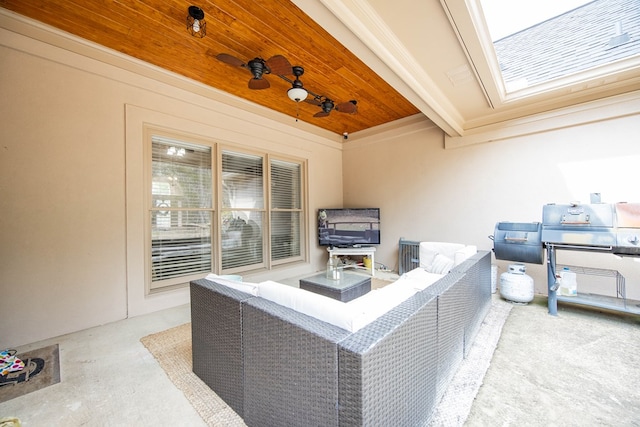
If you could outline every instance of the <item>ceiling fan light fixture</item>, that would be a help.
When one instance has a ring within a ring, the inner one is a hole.
[[[203,38],[206,34],[206,22],[204,19],[204,12],[199,7],[195,6],[189,6],[188,10],[188,14],[186,19],[187,25],[187,29],[192,36]]]
[[[288,97],[293,101],[297,103],[305,100],[308,96],[308,91],[303,88],[303,83],[298,79],[304,72],[303,67],[299,66],[295,66],[291,68],[293,73],[296,77],[292,83],[292,87],[287,92]]]
[[[308,93],[305,89],[301,88],[292,87],[292,88],[288,90],[287,94],[289,98],[295,102],[300,102],[307,98],[308,94]]]
[[[302,83],[297,78],[293,83],[293,87],[288,90],[287,94],[290,99],[295,102],[300,102],[304,100],[308,97],[308,92],[302,87]]]

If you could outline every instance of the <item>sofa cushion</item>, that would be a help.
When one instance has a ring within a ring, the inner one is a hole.
[[[406,283],[406,286],[411,286],[420,291],[425,289],[434,283],[441,278],[445,276],[445,274],[440,274],[429,272],[422,268],[418,267],[402,275],[398,280],[399,281]]]
[[[271,281],[266,281],[258,284],[258,296],[310,316],[352,332],[362,327],[362,319],[358,319],[365,314],[364,313],[348,306],[344,303],[334,299],[318,294],[298,288]]]
[[[456,251],[463,249],[465,245],[456,243],[442,242],[420,242],[419,249],[420,266],[424,268],[429,267],[435,259],[436,255],[440,254],[454,260]]]
[[[477,247],[473,245],[466,245],[457,243],[441,242],[420,242],[419,249],[419,266],[430,272],[441,274],[446,274],[452,267],[457,265],[471,256],[477,253]],[[449,266],[450,262],[453,265]]]
[[[454,255],[454,265],[456,266],[477,253],[477,247],[474,245],[467,245],[462,248],[457,250]]]
[[[258,293],[258,288],[257,284],[232,280],[228,278],[211,273],[205,277],[205,279],[214,282],[218,283],[237,290],[248,293],[257,297]]]
[[[434,259],[433,262],[430,266],[426,267],[426,271],[437,274],[445,274],[449,272],[454,265],[454,260],[448,257],[441,254],[437,254]]]
[[[298,288],[271,281],[261,282],[258,286],[258,296],[352,332],[356,332],[409,298],[424,287],[435,281],[442,276],[436,275],[427,275],[429,276],[401,278],[397,281],[382,288],[374,290],[360,297],[346,303],[331,298]],[[419,283],[426,278],[425,283]]]
[[[345,304],[357,312],[362,314],[354,319],[354,327],[357,330],[367,325],[414,295],[419,290],[406,280],[400,280],[381,288],[373,290],[368,293]]]

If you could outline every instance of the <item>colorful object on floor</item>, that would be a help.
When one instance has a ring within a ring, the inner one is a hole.
[[[0,418],[0,427],[21,427],[21,423],[19,419],[15,417],[2,417],[4,418]]]
[[[20,359],[15,356],[16,350],[7,349],[0,352],[0,375],[4,376],[10,373],[23,370],[25,366],[24,362]]]
[[[24,364],[24,369],[0,376],[0,404],[9,400],[60,382],[60,374],[59,351],[58,345],[54,344],[46,347],[26,351],[16,354]]]

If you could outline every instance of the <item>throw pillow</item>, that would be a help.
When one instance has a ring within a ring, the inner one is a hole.
[[[431,273],[442,274],[447,274],[451,269],[454,265],[454,260],[451,259],[441,254],[437,254],[435,257],[433,262],[430,267],[427,271]]]

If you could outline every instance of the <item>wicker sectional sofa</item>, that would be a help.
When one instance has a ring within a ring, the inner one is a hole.
[[[428,424],[439,401],[469,348],[490,306],[491,296],[491,254],[481,250],[454,267],[426,288],[416,292],[390,310],[352,331],[248,292],[206,279],[191,281],[193,371],[251,426],[412,426]]]

